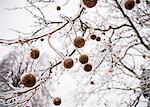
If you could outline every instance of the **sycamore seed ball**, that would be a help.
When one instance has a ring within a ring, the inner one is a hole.
[[[125,4],[125,8],[128,10],[131,10],[135,5],[135,4],[134,0],[126,0]]]
[[[63,65],[64,63],[64,67],[68,69],[73,67],[74,63],[72,58],[67,58],[66,60],[65,58]]]
[[[92,69],[92,65],[91,64],[87,64],[84,66],[84,70],[87,72],[90,72]]]
[[[97,0],[83,0],[83,4],[89,8],[91,8],[95,6],[96,6],[97,2]]]
[[[96,38],[96,35],[94,34],[93,34],[89,37],[93,40],[97,39]]]
[[[58,11],[62,9],[61,8],[60,6],[57,6],[57,9]]]
[[[87,63],[89,59],[87,55],[81,55],[79,59],[80,63],[83,64]]]
[[[30,57],[33,59],[37,59],[39,57],[40,53],[38,49],[31,49]]]
[[[26,73],[22,75],[21,78],[21,82],[24,86],[29,87],[33,87],[35,85],[36,81],[36,79],[34,75],[30,73]]]
[[[101,41],[101,37],[96,37],[96,41],[98,42]]]
[[[83,37],[78,36],[78,38],[77,36],[74,40],[74,44],[77,48],[81,48],[85,45],[85,41]]]
[[[57,106],[61,104],[61,98],[58,97],[54,98],[53,103],[53,104]]]

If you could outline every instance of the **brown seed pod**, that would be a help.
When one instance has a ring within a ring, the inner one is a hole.
[[[96,41],[100,41],[101,39],[101,37],[96,37]]]
[[[80,63],[83,64],[87,63],[89,59],[87,55],[81,55],[79,59]]]
[[[131,10],[135,5],[135,4],[134,0],[126,0],[125,4],[125,8],[128,10]]]
[[[85,41],[83,37],[78,36],[78,38],[77,36],[74,40],[74,44],[77,48],[81,48],[85,45]]]
[[[58,97],[54,98],[53,103],[53,104],[57,106],[61,104],[61,98]]]
[[[96,35],[94,34],[93,34],[89,37],[93,40],[97,39],[96,38]]]
[[[58,11],[62,9],[61,8],[60,6],[57,6],[57,9]]]
[[[41,38],[41,41],[44,41],[44,38]]]
[[[24,86],[29,87],[33,87],[35,85],[36,81],[36,79],[34,75],[29,73],[26,73],[22,75],[21,78],[21,82]]]
[[[68,69],[73,67],[74,63],[72,58],[68,58],[64,60],[64,64],[63,62],[65,68],[69,68]]]
[[[87,64],[84,66],[84,70],[87,72],[91,71],[92,69],[92,65],[91,64]]]
[[[97,3],[97,0],[83,0],[83,4],[89,8],[90,8],[94,7]]]
[[[30,55],[31,58],[36,59],[39,57],[40,53],[38,49],[32,49]]]

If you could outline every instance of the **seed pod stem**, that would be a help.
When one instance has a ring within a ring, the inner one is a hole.
[[[48,38],[48,43],[51,48],[63,59],[64,59],[64,56],[61,54],[59,52],[56,48],[51,45],[50,40],[50,35]]]
[[[43,85],[42,81],[41,84],[42,89],[47,93],[47,94],[52,100],[53,98],[51,95],[46,89]]]

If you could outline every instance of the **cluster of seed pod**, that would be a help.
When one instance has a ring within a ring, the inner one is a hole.
[[[25,87],[33,87],[36,83],[37,81],[35,76],[31,73],[25,73],[21,76],[20,81]],[[86,72],[90,72],[92,70],[92,66],[89,62],[88,64],[89,59],[88,55],[84,54],[81,54],[79,58],[79,62],[84,65],[84,69]],[[74,45],[77,49],[79,48],[83,48],[85,45],[86,41],[83,37],[79,36],[78,36],[74,39],[73,43]],[[132,10],[134,7],[136,2],[138,5],[140,2],[140,0],[135,0],[137,1],[131,0],[126,0],[125,4],[124,5],[127,10]],[[63,64],[64,68],[69,69],[73,67],[74,66],[74,62],[72,58],[70,57],[65,59],[64,58]],[[98,0],[82,0],[83,3],[86,7],[91,8],[95,6],[96,6]],[[30,56],[33,60],[34,60],[38,59],[40,55],[40,51],[37,49],[31,49]],[[57,106],[61,104],[62,103],[61,98],[57,97],[53,98],[53,104]],[[94,34],[91,34],[90,37],[92,40],[101,41],[101,37]],[[56,8],[58,11],[62,9],[61,8],[60,6],[56,6],[58,7]],[[91,81],[91,84],[95,84],[94,81]],[[43,37],[41,40],[42,41],[44,41]]]
[[[80,55],[79,60],[79,61],[81,64],[85,64],[84,66],[84,70],[88,72],[92,70],[92,65],[90,64],[86,64],[87,63],[89,59],[87,55],[83,54],[84,55]],[[74,39],[73,43],[76,48],[80,48],[84,47],[85,43],[86,42],[84,38],[80,36],[78,36]],[[63,64],[65,68],[69,69],[73,67],[74,63],[73,59],[72,58],[68,58],[66,59],[65,59]]]
[[[89,55],[84,54],[80,55],[79,60],[79,62],[82,64],[86,64],[84,65],[84,69],[87,73],[88,72],[92,70],[92,65],[90,64],[88,64],[89,59],[88,56]]]
[[[137,5],[138,4],[140,3],[140,0],[134,0],[136,1],[132,0],[126,0],[124,5],[127,10],[132,10],[134,7],[136,2]],[[83,4],[87,7],[89,8],[93,8],[95,5],[96,7],[96,5],[98,1],[99,0],[82,0]]]
[[[85,64],[87,65],[84,66],[84,70],[87,71],[91,71],[92,67],[92,65],[91,64],[86,64],[87,62],[88,62],[88,56],[86,55],[81,55],[79,59],[79,62],[80,60],[81,64]],[[78,48],[82,48],[85,44],[85,39],[83,37],[79,36],[77,36],[74,40],[73,42],[75,47]],[[72,58],[66,58],[65,60],[64,58],[63,64],[66,69],[69,69],[73,67],[74,66],[74,62]],[[83,3],[86,7],[91,8],[95,6],[96,6],[97,2],[97,0],[82,0]],[[58,11],[62,9],[61,8],[60,6],[56,6],[58,7],[56,8]],[[96,39],[97,41],[101,41],[99,40],[102,38],[98,37]]]
[[[83,37],[82,37],[79,36],[75,38],[73,44],[74,42],[74,46],[78,48],[82,48],[85,44],[85,41]],[[73,59],[71,58],[66,58],[65,60],[64,58],[64,63],[63,64],[65,68],[69,69],[73,67],[74,63]]]
[[[89,60],[88,55],[84,54],[82,54],[81,56],[80,54],[79,61],[81,64],[86,64],[84,65],[84,69],[87,73],[88,72],[92,70],[92,65],[91,64],[87,64]],[[74,40],[74,46],[78,48],[82,48],[85,44],[85,41],[83,37],[78,36],[78,38],[77,36]]]
[[[21,83],[26,87],[33,87],[36,83],[36,78],[33,74],[29,73],[24,73],[21,77]],[[53,104],[57,106],[61,104],[61,98],[57,97],[56,97],[54,98],[53,99]]]
[[[37,81],[35,76],[31,73],[25,73],[21,76],[20,80],[22,84],[26,87],[32,87],[36,84],[36,80]],[[79,62],[84,65],[84,69],[86,72],[90,72],[92,70],[92,66],[89,62],[88,64],[89,59],[88,55],[84,54],[81,54],[79,58]],[[82,37],[81,36],[77,36],[77,38],[76,36],[73,42],[74,45],[77,49],[82,48],[86,45],[85,44],[86,40]],[[72,58],[70,56],[69,58],[65,58],[63,62],[63,64],[64,68],[69,69],[73,67],[74,66],[74,62]],[[129,10],[131,10],[133,7],[134,9],[135,3],[140,3],[140,0],[135,0],[137,1],[131,0],[126,0],[125,4],[124,4],[126,9]],[[83,4],[87,7],[90,8],[94,8],[92,7],[96,6],[98,0],[82,0]],[[31,49],[30,56],[33,60],[34,60],[38,59],[40,55],[40,51],[37,49]],[[57,97],[56,97],[52,99],[54,105],[58,106],[59,105],[62,103],[61,98]],[[94,34],[91,34],[90,37],[92,40],[101,41],[101,37]],[[61,8],[60,6],[56,6],[58,7],[56,8],[58,11],[62,9]],[[91,84],[94,84],[94,81],[91,81]],[[43,37],[41,40],[42,41],[44,41]]]
[[[37,82],[36,77],[33,73],[29,72],[22,74],[22,76],[20,78],[20,83],[21,83],[26,87],[30,88],[34,86],[35,86],[36,82]],[[86,72],[90,72],[92,69],[92,65],[88,63],[89,59],[88,55],[84,54],[82,54],[81,56],[80,54],[79,61],[80,63],[84,65],[84,69]],[[86,40],[82,37],[81,36],[77,36],[77,38],[76,36],[73,42],[73,44],[77,49],[82,48],[86,45],[85,44]],[[40,56],[40,51],[36,48],[32,48],[29,54],[30,58],[34,60],[37,60]],[[64,66],[64,68],[69,69],[73,67],[74,66],[74,62],[72,58],[70,57],[68,58],[64,58],[63,64]],[[52,101],[55,106],[59,106],[62,102],[60,97],[55,97],[53,98],[52,96]],[[45,39],[40,40],[42,41]]]
[[[21,83],[26,87],[33,87],[36,83],[36,77],[31,73],[30,72],[22,74],[22,76],[20,78]],[[35,60],[35,59],[39,58],[40,54],[40,51],[37,49],[33,49],[35,48],[31,49],[30,56],[31,58]]]
[[[92,40],[96,40],[97,42],[101,41],[101,37],[99,36],[94,35],[96,34],[91,34],[90,37]]]
[[[21,76],[20,81],[25,87],[33,87],[36,83],[37,81],[35,76],[30,72],[29,73],[25,73]],[[88,64],[89,59],[88,55],[84,54],[82,54],[81,56],[80,54],[79,61],[82,64],[84,64],[84,69],[87,73],[88,72],[92,70],[92,65],[90,64]],[[83,37],[79,36],[77,36],[74,40],[73,42],[74,46],[78,49],[84,47],[86,41]],[[74,62],[72,58],[70,56],[69,58],[65,58],[63,62],[64,68],[69,69],[73,67],[74,66]],[[34,48],[32,50],[31,48],[30,54],[30,58],[34,60],[38,59],[40,55],[40,51],[38,49]],[[61,98],[57,97],[56,97],[52,99],[53,103],[53,104],[57,106],[61,104]],[[43,41],[42,39],[41,41]]]
[[[134,7],[136,2],[137,5],[138,4],[140,3],[140,0],[135,0],[137,1],[131,0],[126,0],[124,5],[127,10],[132,10]]]
[[[35,85],[37,80],[36,79],[36,78],[33,74],[29,72],[30,73],[25,73],[21,75],[20,79],[20,83],[22,83],[25,87],[29,87],[29,88],[34,86]],[[35,60],[35,59],[39,58],[40,54],[40,51],[37,49],[31,49],[30,56],[31,58]],[[73,65],[73,59],[72,61],[70,57],[68,60],[67,58],[65,63],[64,61],[65,64],[64,64],[66,68],[71,68]],[[56,97],[52,99],[54,105],[59,106],[61,103],[61,98],[57,97]],[[67,63],[69,62],[69,66],[68,64],[66,66],[66,62]]]

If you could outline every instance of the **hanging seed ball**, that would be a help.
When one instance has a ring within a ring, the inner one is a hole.
[[[29,87],[33,87],[35,85],[36,81],[36,79],[34,75],[30,73],[26,73],[22,75],[21,78],[21,82],[24,86]]]
[[[74,44],[77,48],[81,48],[85,45],[85,41],[83,37],[78,36],[78,38],[77,36],[74,40]]]
[[[89,59],[87,55],[81,55],[79,59],[80,63],[83,64],[87,63]]]
[[[92,65],[91,64],[87,64],[84,66],[84,70],[88,72],[92,70]]]
[[[101,39],[101,37],[96,37],[96,41],[100,41]]]
[[[140,3],[140,0],[137,0],[135,1],[137,5],[138,4]]]
[[[41,41],[44,41],[44,38],[41,38]]]
[[[58,97],[54,98],[53,103],[53,104],[57,106],[61,104],[61,98]]]
[[[83,0],[83,4],[89,8],[90,8],[94,7],[97,3],[97,0]]]
[[[64,63],[64,67],[70,69],[68,68],[72,68],[74,64],[74,63],[72,58],[67,58],[69,59],[65,59],[63,65]]]
[[[57,9],[58,11],[62,9],[61,8],[60,6],[57,6]]]
[[[125,4],[125,8],[128,10],[131,10],[135,5],[135,4],[134,0],[126,0]]]
[[[94,34],[93,34],[89,37],[93,40],[97,39],[96,38],[96,35]]]
[[[40,53],[38,49],[31,49],[30,57],[34,59],[37,59],[39,57]]]

